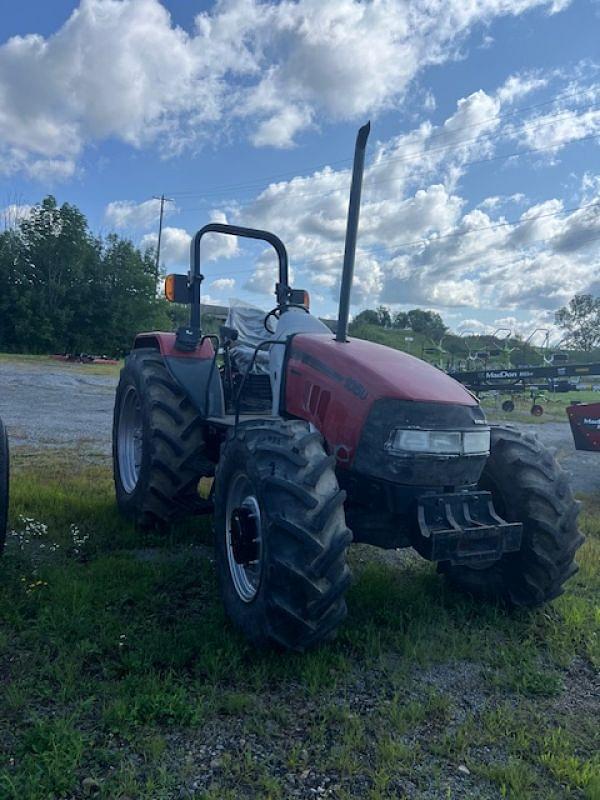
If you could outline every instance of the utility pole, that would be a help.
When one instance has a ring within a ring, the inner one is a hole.
[[[160,200],[160,205],[159,226],[157,247],[156,258],[156,271],[157,275],[159,274],[160,262],[160,254],[162,233],[164,210],[164,206],[165,202],[173,202],[173,200],[169,198],[165,198],[164,193],[160,197],[156,196],[153,196],[153,200],[154,199]]]

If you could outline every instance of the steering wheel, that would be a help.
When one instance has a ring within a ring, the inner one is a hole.
[[[276,331],[269,326],[268,321],[273,316],[277,321],[280,317],[282,312],[286,309],[293,308],[297,308],[301,309],[310,315],[310,310],[303,305],[297,304],[288,304],[284,306],[279,305],[277,306],[267,313],[263,321],[263,325],[265,329],[269,334],[273,335]]]

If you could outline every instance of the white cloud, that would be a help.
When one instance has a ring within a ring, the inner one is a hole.
[[[523,75],[517,74],[509,77],[497,92],[496,96],[502,104],[511,104],[528,94],[547,85],[548,81],[547,78],[543,78],[530,75]]]
[[[184,228],[165,226],[162,231],[161,246],[161,263],[168,269],[183,271],[189,269],[191,236]],[[221,258],[230,258],[238,254],[238,246],[237,237],[208,232],[202,239],[201,248],[201,263],[216,261]],[[158,240],[157,231],[143,235],[140,245],[143,249],[151,247],[156,248]],[[228,218],[222,211],[212,211],[210,216],[211,221],[226,223]]]
[[[474,24],[490,22],[496,16],[522,13],[536,6],[549,4],[535,0],[510,0],[500,3],[490,0],[470,4],[455,0],[445,3],[443,13],[436,13],[426,4],[407,4],[392,0],[366,3],[355,0],[301,0],[297,3],[261,4],[261,25],[251,24],[252,34],[259,46],[253,53],[263,72],[245,107],[249,116],[264,115],[265,121],[261,123],[259,143],[288,146],[292,130],[303,120],[305,126],[311,123],[314,112],[333,120],[347,120],[395,106],[417,73],[427,65],[442,63],[456,56],[458,44]],[[560,10],[555,2],[549,7],[552,12]],[[283,137],[279,131],[278,122],[287,133]],[[264,58],[257,57],[260,49]]]
[[[477,125],[479,132],[494,130],[498,125],[499,101],[481,91],[458,102],[456,111],[439,129],[425,123],[413,131],[376,146],[371,165],[366,169],[361,213],[360,246],[365,249],[357,253],[353,302],[357,304],[376,301],[386,284],[386,273],[401,268],[403,258],[390,262],[393,251],[407,242],[433,240],[454,230],[459,223],[465,201],[453,191],[462,170],[461,164],[475,153],[488,152],[490,145],[488,141],[468,143],[456,150],[451,146],[464,141],[463,125]],[[242,224],[276,230],[288,247],[292,264],[304,262],[306,276],[303,280],[309,287],[314,283],[329,289],[332,298],[338,294],[346,220],[350,171],[326,168],[311,175],[273,184],[259,194],[255,200],[235,213],[235,221]],[[272,291],[273,271],[261,264],[254,276],[247,281],[246,289],[262,293]],[[474,288],[460,298],[460,288],[450,281],[439,290],[452,303],[464,305],[476,296]],[[464,217],[463,228],[469,224],[470,217]],[[372,254],[369,248],[387,252]],[[426,182],[435,175],[439,182]],[[471,224],[478,225],[476,217]]]
[[[477,207],[469,209],[459,187],[473,155],[495,152],[495,144],[504,138],[506,127],[498,94],[475,93],[458,102],[456,112],[437,128],[426,122],[406,134],[376,145],[365,174],[353,308],[380,303],[434,307],[440,310],[497,308],[527,310],[532,318],[564,304],[574,293],[591,287],[600,247],[600,184],[591,172],[581,182],[580,203],[589,207],[566,212],[563,200],[554,198],[532,204],[522,192],[484,197]],[[349,170],[325,168],[315,173],[272,184],[247,205],[232,212],[235,222],[275,230],[285,242],[298,273],[297,285],[322,288],[332,301],[338,297],[350,179]],[[253,292],[272,293],[274,268],[262,263],[244,286]],[[465,137],[465,125],[474,127],[474,136]]]
[[[232,278],[220,278],[215,280],[210,283],[210,287],[216,291],[220,291],[231,290],[235,287],[236,281]]]
[[[15,228],[19,221],[28,217],[33,207],[29,204],[11,203],[0,210],[0,221],[5,229],[10,229]]]
[[[160,200],[155,199],[151,199],[140,203],[125,200],[109,202],[105,210],[105,218],[107,223],[119,229],[146,229],[151,226],[158,224],[160,209]],[[168,203],[165,206],[165,217],[169,214],[171,210]]]
[[[486,332],[487,326],[486,324],[475,318],[467,318],[460,321],[456,327],[456,331],[459,335],[463,335],[467,336],[473,333],[482,334]]]
[[[522,204],[526,201],[526,197],[521,191],[508,196],[501,196],[497,195],[489,196],[479,203],[478,207],[487,211],[492,210],[507,204]]]
[[[585,172],[581,180],[581,190],[584,196],[593,196],[596,194],[600,194],[600,174],[594,174],[590,172]]]
[[[440,14],[428,4],[409,4],[396,0],[327,0],[300,0],[280,3],[251,0],[218,0],[211,9],[198,15],[191,33],[175,26],[166,8],[157,0],[83,0],[60,29],[46,38],[40,35],[14,36],[0,46],[0,153],[6,173],[19,168],[44,181],[70,177],[86,144],[113,137],[139,148],[154,143],[169,155],[214,134],[215,126],[244,118],[243,131],[255,144],[289,148],[299,132],[319,121],[354,120],[396,106],[417,74],[428,65],[442,63],[457,56],[458,46],[475,24],[488,24],[497,16],[521,14],[538,6],[555,13],[567,4],[549,0],[481,0],[477,3],[449,0]]]
[[[554,154],[571,142],[591,136],[600,134],[600,109],[591,107],[586,110],[554,110],[546,114],[539,115],[527,121],[527,125],[519,126],[514,126],[512,137],[528,148],[534,149],[541,148],[547,149],[554,148]]]
[[[312,119],[311,109],[287,105],[283,103],[275,115],[260,122],[256,130],[251,137],[252,142],[257,146],[264,146],[268,145],[281,148],[293,147],[295,135],[309,125]]]
[[[191,235],[184,229],[167,226],[163,228],[161,242],[161,264],[164,264],[167,269],[175,269],[179,271],[184,271],[189,268],[190,250]],[[156,248],[158,240],[158,234],[154,232],[143,236],[141,243],[142,250],[150,247]]]

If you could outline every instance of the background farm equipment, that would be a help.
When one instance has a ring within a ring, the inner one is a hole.
[[[580,378],[600,375],[600,362],[585,364],[565,364],[563,358],[543,366],[529,366],[483,369],[467,371],[456,371],[449,373],[452,377],[480,396],[490,393],[510,395],[502,404],[502,410],[510,414],[515,408],[515,398],[529,396],[531,400],[530,411],[533,416],[542,416],[546,393],[556,394],[575,390],[578,386],[577,382]]]
[[[77,354],[69,353],[63,354],[56,354],[49,357],[55,360],[69,363],[86,364],[98,364],[115,365],[119,363],[117,359],[112,359],[103,355],[101,356],[84,353]]]
[[[567,408],[567,413],[572,433],[576,450],[596,452],[600,452],[600,402],[596,403],[589,403],[573,404]]]
[[[302,650],[331,637],[346,614],[345,594],[350,581],[346,550],[353,540],[388,548],[412,547],[438,567],[456,587],[479,597],[500,599],[516,606],[534,606],[556,597],[575,568],[574,555],[582,540],[576,525],[577,508],[564,473],[539,441],[508,428],[490,427],[473,393],[441,370],[398,350],[347,336],[365,151],[369,125],[360,129],[356,142],[336,334],[310,313],[307,292],[289,287],[287,251],[279,238],[270,232],[217,223],[206,224],[192,239],[190,275],[168,275],[165,284],[167,299],[191,305],[190,322],[175,333],[140,333],[122,371],[115,403],[113,443],[114,474],[118,506],[141,526],[162,527],[189,513],[213,513],[217,569],[223,602],[231,619],[253,643]],[[201,332],[201,240],[207,232],[263,240],[276,250],[280,275],[275,287],[277,306],[248,326],[237,323],[234,308],[219,337]],[[210,498],[201,501],[196,488],[202,478],[214,479]],[[218,365],[218,350],[223,349],[224,364]],[[258,327],[261,336],[247,335]]]

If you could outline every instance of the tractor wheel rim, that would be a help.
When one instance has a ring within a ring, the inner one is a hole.
[[[262,519],[260,506],[252,485],[247,475],[240,472],[233,476],[228,490],[226,510],[226,545],[229,569],[234,588],[238,596],[243,602],[248,603],[254,600],[259,590],[262,575],[263,545]]]
[[[136,389],[131,385],[126,391],[120,410],[117,443],[117,449],[119,472],[121,483],[126,493],[131,494],[135,489],[139,480],[142,458],[142,419],[141,406]]]

